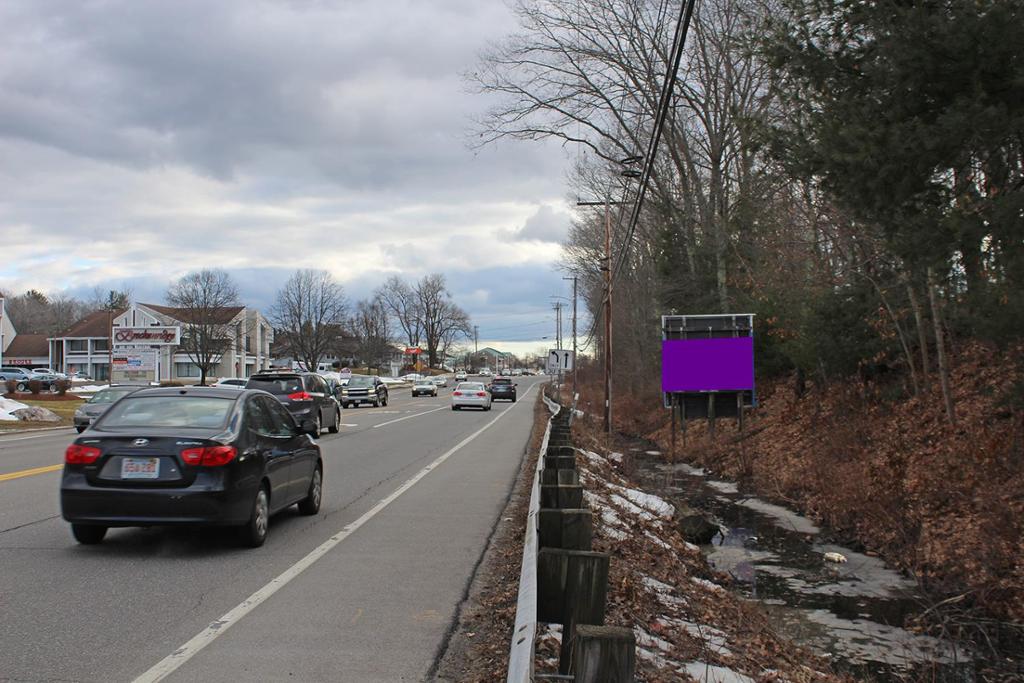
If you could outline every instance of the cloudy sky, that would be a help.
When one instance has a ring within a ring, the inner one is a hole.
[[[460,74],[473,69],[481,49],[517,28],[503,0],[276,0],[59,1],[7,0],[0,4],[0,242],[3,246],[0,289],[17,294],[30,287],[85,296],[95,288],[131,288],[137,301],[160,302],[170,280],[201,267],[223,267],[237,279],[245,302],[266,310],[282,282],[299,266],[331,270],[354,300],[365,296],[393,272],[413,279],[429,272],[445,272],[455,298],[479,324],[481,341],[519,352],[544,346],[555,329],[550,297],[569,291],[555,265],[569,221],[565,176],[568,154],[558,146],[512,142],[471,150],[472,119],[490,103],[471,91]]]

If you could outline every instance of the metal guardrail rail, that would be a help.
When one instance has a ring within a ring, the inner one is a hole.
[[[537,616],[537,559],[539,545],[537,519],[540,506],[540,473],[544,465],[544,456],[550,439],[551,423],[549,418],[538,456],[537,465],[534,471],[525,534],[515,621],[509,656],[507,683],[531,683],[534,679],[535,645],[538,625]],[[541,394],[553,417],[558,414],[562,407]]]

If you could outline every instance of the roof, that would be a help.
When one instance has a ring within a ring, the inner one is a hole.
[[[88,314],[63,332],[55,336],[55,338],[80,338],[84,337],[111,338],[111,320],[124,313],[126,309],[111,310],[101,310]]]
[[[172,318],[179,321],[187,323],[196,322],[196,313],[195,309],[163,306],[159,305],[142,303],[141,305],[154,311]],[[244,306],[232,306],[228,307],[218,307],[210,309],[213,319],[210,321],[202,321],[216,324],[225,324],[229,323],[241,312],[246,309]]]
[[[508,352],[503,352],[498,350],[491,347],[486,347],[481,349],[476,353],[503,357],[512,355]]]
[[[49,347],[47,335],[43,334],[18,334],[14,338],[4,353],[6,357],[49,357]]]

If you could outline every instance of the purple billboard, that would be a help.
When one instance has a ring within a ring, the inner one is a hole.
[[[722,338],[662,340],[662,391],[667,393],[678,392],[735,391],[754,390],[753,337],[746,336]]]

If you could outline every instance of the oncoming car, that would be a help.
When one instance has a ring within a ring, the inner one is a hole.
[[[140,389],[140,386],[126,385],[115,385],[100,390],[78,407],[73,416],[73,423],[76,430],[81,434],[94,421],[119,399]]]
[[[308,418],[300,426],[274,396],[262,391],[194,387],[141,389],[119,400],[66,449],[60,492],[61,511],[78,543],[100,544],[110,527],[200,524],[236,527],[241,541],[254,548],[264,543],[272,514],[297,503],[301,514],[317,514],[322,499],[323,469],[320,448],[311,438],[316,423]]]
[[[438,389],[436,384],[429,378],[422,378],[414,381],[411,394],[414,397],[421,395],[428,395],[436,397],[438,394]]]
[[[457,385],[453,391],[451,397],[451,408],[453,411],[468,407],[475,407],[487,411],[491,410],[491,396],[483,383],[477,382],[464,382]]]

